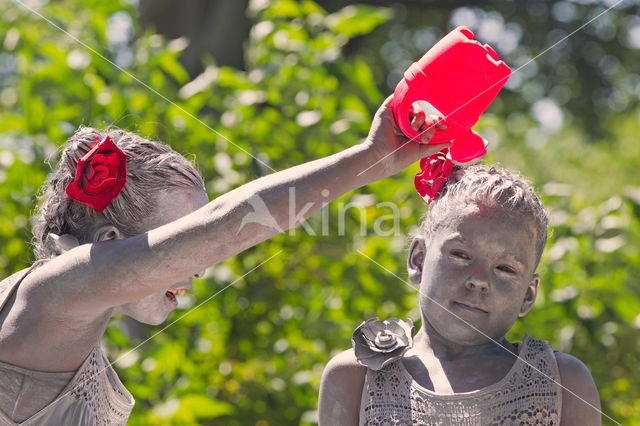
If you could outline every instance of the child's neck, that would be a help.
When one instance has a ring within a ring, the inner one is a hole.
[[[466,345],[454,342],[437,333],[427,321],[423,321],[423,326],[415,337],[413,346],[403,357],[404,366],[415,381],[423,387],[440,394],[451,394],[475,391],[496,383],[508,374],[516,359],[514,347],[503,336],[496,341],[475,345]]]
[[[428,321],[424,321],[420,330],[414,338],[414,348],[419,352],[428,352],[442,361],[452,361],[461,360],[469,358],[504,356],[510,356],[516,353],[514,347],[504,336],[496,340],[477,345],[466,345],[457,343],[445,338],[441,335],[430,325]]]

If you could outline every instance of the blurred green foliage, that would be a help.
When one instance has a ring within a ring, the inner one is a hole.
[[[278,170],[335,152],[365,138],[373,113],[385,96],[379,85],[382,59],[367,48],[347,56],[343,49],[352,38],[368,34],[393,18],[392,10],[363,5],[346,7],[330,15],[311,0],[252,2],[248,12],[255,23],[246,49],[247,71],[217,66],[214,58],[206,58],[207,70],[191,81],[177,60],[185,41],[138,33],[135,7],[125,1],[72,0],[28,3],[69,36],[13,1],[0,0],[0,248],[0,267],[3,277],[31,262],[29,220],[37,193],[61,144],[81,124],[99,127],[114,125],[170,144],[178,151],[193,157],[203,171],[211,199],[269,171],[248,153]],[[349,347],[351,331],[365,318],[390,316],[418,318],[416,291],[405,284],[406,235],[418,222],[426,207],[413,191],[411,169],[402,174],[345,196],[308,222],[310,230],[299,227],[211,268],[182,302],[195,309],[175,313],[166,330],[145,327],[124,318],[112,321],[104,343],[121,377],[137,400],[130,424],[201,424],[256,425],[314,424],[321,369],[335,352]],[[640,424],[640,338],[640,183],[636,173],[640,155],[637,139],[640,114],[635,104],[608,115],[601,138],[587,133],[580,120],[568,120],[571,101],[542,110],[565,114],[560,127],[538,110],[529,116],[528,106],[540,98],[520,98],[515,84],[475,127],[494,144],[487,160],[524,172],[540,190],[551,214],[553,229],[540,269],[544,282],[535,310],[515,326],[509,337],[519,341],[524,332],[551,342],[554,347],[577,356],[589,366],[600,390],[605,413],[623,424]],[[399,232],[374,232],[391,229],[390,208],[381,202],[394,202],[399,208]],[[550,77],[522,72],[525,86]],[[637,75],[622,69],[618,81],[632,81]],[[359,250],[399,276],[400,280],[365,258]],[[543,30],[525,29],[543,39]],[[612,26],[621,14],[612,10]],[[583,102],[572,111],[579,115]]]

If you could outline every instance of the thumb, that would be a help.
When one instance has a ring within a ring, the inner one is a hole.
[[[387,97],[380,106],[377,111],[376,115],[379,115],[388,110],[392,109],[392,106],[393,94]]]

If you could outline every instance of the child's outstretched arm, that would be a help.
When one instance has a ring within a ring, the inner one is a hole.
[[[348,426],[358,426],[361,401],[366,372],[366,368],[358,363],[353,350],[349,349],[332,358],[323,372],[320,389],[318,408],[319,426],[331,426],[335,425]]]
[[[85,315],[88,321],[108,309],[166,289],[208,267],[235,255],[252,246],[296,225],[326,204],[347,192],[399,172],[417,160],[443,149],[447,144],[430,145],[411,142],[401,134],[395,125],[388,98],[377,112],[372,122],[370,133],[364,142],[333,155],[268,175],[244,185],[217,198],[191,214],[137,236],[83,245],[64,253],[28,275],[29,301],[40,306],[65,306],[64,314],[74,318]],[[431,123],[423,113],[414,117],[414,127],[422,129]],[[266,216],[267,211],[272,219],[268,225],[247,219],[253,216]],[[435,127],[423,134],[423,142],[428,141],[435,131]],[[50,303],[53,294],[61,303]],[[440,123],[434,122],[437,127],[444,128]]]
[[[555,353],[560,375],[561,383],[563,387],[562,396],[561,422],[559,426],[597,426],[601,425],[601,410],[600,401],[597,389],[593,379],[588,369],[580,360],[570,355],[559,352]]]

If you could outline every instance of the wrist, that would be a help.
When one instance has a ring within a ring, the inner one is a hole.
[[[352,177],[359,187],[363,186],[381,179],[387,177],[387,168],[385,162],[385,156],[380,153],[368,140],[348,148],[345,152],[351,160],[350,169],[352,172]]]

